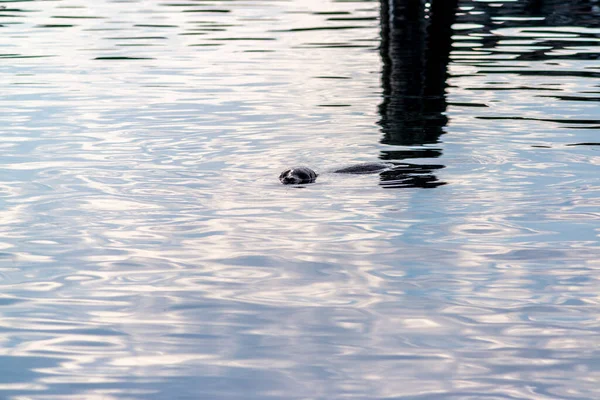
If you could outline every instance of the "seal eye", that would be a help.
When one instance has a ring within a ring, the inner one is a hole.
[[[310,182],[310,178],[308,174],[303,171],[298,171],[297,170],[296,175],[300,180],[301,184],[302,183]]]

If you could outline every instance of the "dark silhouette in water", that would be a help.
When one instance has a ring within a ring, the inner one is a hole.
[[[318,175],[315,171],[308,167],[301,166],[297,167],[294,167],[287,169],[280,174],[279,179],[283,184],[300,184],[313,183],[316,179]]]
[[[382,180],[382,186],[387,187],[416,187],[429,188],[438,186],[442,184],[431,173],[433,169],[443,168],[443,166],[437,165],[426,165],[428,166],[409,164],[381,163],[362,163],[334,170],[330,173],[345,174],[368,174],[379,173]],[[303,166],[299,166],[287,169],[280,174],[279,179],[283,184],[303,184],[314,183],[319,175],[313,169]]]
[[[279,177],[280,181],[284,184],[302,184],[315,182],[318,175],[315,171],[308,167],[300,166],[288,169],[282,172]],[[395,164],[387,163],[362,163],[334,170],[333,173],[348,174],[367,174],[380,172],[386,170],[392,169]]]
[[[382,143],[390,145],[413,146],[438,143],[444,127],[447,123],[446,108],[447,66],[449,62],[452,40],[452,31],[451,27],[454,22],[458,0],[433,0],[429,9],[425,8],[425,3],[420,0],[395,0],[391,1],[381,0],[381,41],[380,52],[383,63],[382,78],[383,100],[379,108],[381,118],[379,122],[383,133]],[[384,157],[384,159],[422,157],[418,151],[412,150],[407,154],[395,151],[393,157]],[[441,151],[428,148],[426,157],[440,157]]]
[[[437,144],[448,121],[445,112],[447,107],[446,94],[448,71],[452,41],[452,31],[451,27],[455,20],[458,0],[432,0],[428,9],[425,2],[420,0],[381,0],[381,37],[380,54],[383,62],[382,77],[383,100],[379,107],[381,118],[379,122],[383,135],[381,143],[393,146],[415,146],[410,149],[384,150],[380,156],[383,161],[404,160],[414,158],[438,158],[442,154],[439,148],[418,146]],[[444,167],[440,165],[405,164],[411,166],[400,175],[393,171],[386,171],[381,174],[382,186],[391,188],[411,186],[427,188],[432,188],[443,184],[433,174],[433,170]]]

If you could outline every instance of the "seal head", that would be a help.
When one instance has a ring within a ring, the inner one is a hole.
[[[310,168],[301,166],[288,169],[284,171],[280,174],[279,179],[283,184],[297,184],[314,183],[318,175],[318,174]]]

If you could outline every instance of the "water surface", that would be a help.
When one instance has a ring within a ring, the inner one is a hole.
[[[438,21],[426,10],[401,24],[405,10],[374,1],[61,1],[3,1],[0,16],[1,127],[0,159],[0,397],[10,399],[384,399],[590,399],[599,398],[600,163],[600,4],[596,1],[461,1],[456,16]],[[400,174],[336,175],[326,171],[357,162],[382,160],[406,165]],[[283,169],[301,163],[322,172],[317,183],[303,187],[282,186],[276,178]]]

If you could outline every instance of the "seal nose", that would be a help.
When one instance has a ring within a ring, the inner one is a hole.
[[[286,184],[291,184],[295,183],[295,182],[294,178],[288,176],[283,179],[283,183]]]

